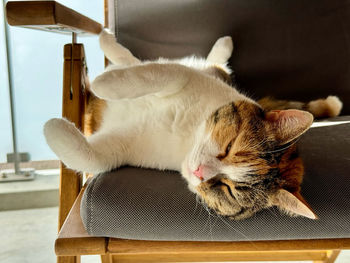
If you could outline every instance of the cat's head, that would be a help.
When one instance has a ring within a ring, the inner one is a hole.
[[[310,127],[313,121],[313,116],[308,112],[296,110],[273,111],[267,112],[263,111],[259,105],[248,101],[237,101],[224,106],[216,110],[211,116],[198,130],[194,147],[187,157],[182,166],[182,173],[188,182],[191,190],[197,194],[208,207],[214,210],[219,214],[235,219],[243,219],[251,216],[262,209],[275,206],[291,215],[299,215],[315,219],[315,215],[300,194],[300,186],[303,174],[303,165],[301,159],[296,156],[293,142]]]

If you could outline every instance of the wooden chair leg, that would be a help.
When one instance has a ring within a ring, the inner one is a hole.
[[[334,263],[336,260],[341,251],[342,250],[330,250],[328,251],[327,252],[327,258],[325,260],[321,261],[315,261],[312,263]]]
[[[113,263],[112,256],[113,255],[107,254],[105,255],[101,255],[101,262],[104,263]]]
[[[57,259],[57,263],[80,263],[80,256],[58,256]]]

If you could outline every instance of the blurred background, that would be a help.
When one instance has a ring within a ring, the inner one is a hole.
[[[57,232],[58,205],[59,163],[56,157],[46,144],[42,130],[44,124],[48,119],[61,116],[63,63],[63,48],[64,44],[70,43],[72,38],[70,34],[66,35],[9,26],[9,35],[13,77],[13,86],[18,152],[30,154],[28,162],[21,163],[20,167],[35,167],[35,180],[19,182],[8,182],[0,183],[0,235],[3,241],[0,247],[0,263],[33,262],[37,263],[56,262],[56,257],[54,251],[54,242]],[[6,169],[13,169],[13,163],[7,163],[7,154],[13,153],[10,110],[10,101],[8,83],[5,41],[4,14],[4,7],[7,1],[0,1],[0,8],[0,172]],[[78,36],[77,42],[84,44],[90,80],[103,71],[104,65],[104,57],[99,45],[97,36]],[[60,3],[77,11],[103,24],[103,1],[61,0]],[[99,262],[99,256],[82,256],[82,262]]]
[[[18,146],[18,152],[29,152],[32,161],[57,159],[45,142],[42,130],[44,124],[48,119],[61,116],[63,53],[63,45],[71,41],[71,34],[64,35],[36,30],[30,30],[23,28],[10,26],[9,31],[12,54],[11,55],[14,80],[14,90]],[[6,62],[6,56],[4,30],[3,7],[1,5],[0,46],[0,140],[0,163],[6,162],[6,154],[13,152],[10,120],[10,111]],[[99,47],[97,36],[78,37],[78,42],[84,44],[89,71],[90,80],[103,71],[104,63],[103,54]],[[103,1],[89,1],[77,0],[73,1],[63,0],[59,2],[103,24]]]

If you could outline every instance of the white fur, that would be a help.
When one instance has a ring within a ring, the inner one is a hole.
[[[205,181],[210,179],[215,176],[219,174],[223,174],[231,179],[235,181],[245,181],[247,173],[250,171],[248,167],[239,167],[231,165],[226,165],[219,161],[216,157],[220,152],[219,147],[216,142],[212,139],[210,131],[208,132],[206,128],[205,122],[202,122],[196,130],[193,143],[190,150],[182,164],[181,170],[183,175],[189,183],[189,188],[194,192],[196,192],[196,188],[202,181],[197,177],[193,175],[193,171],[195,171],[200,165],[204,165],[203,172],[203,177]]]
[[[118,43],[117,44],[115,36],[107,29],[104,29],[100,34],[100,46],[101,48],[104,52],[106,56],[113,64],[118,65],[125,65],[125,66],[137,64],[141,63],[137,58],[132,55],[130,51]]]
[[[217,40],[207,57],[207,61],[209,62],[218,63],[222,63],[220,64],[226,63],[231,56],[233,49],[233,43],[231,37],[227,36],[226,37],[222,37]]]
[[[210,61],[193,57],[176,60],[159,59],[153,62],[141,62],[137,59],[125,48],[114,41],[114,36],[104,30],[100,35],[101,47],[107,56],[115,65],[110,66],[104,73],[96,78],[91,87],[96,96],[106,100],[107,106],[104,112],[102,125],[98,131],[86,139],[73,125],[65,119],[52,119],[46,123],[44,131],[48,144],[61,160],[71,169],[93,173],[103,172],[125,164],[144,167],[164,169],[180,170],[188,181],[192,190],[199,184],[199,179],[191,173],[201,164],[205,164],[211,167],[210,173],[214,175],[227,167],[220,166],[215,157],[219,150],[205,129],[205,123],[210,114],[218,108],[232,101],[249,99],[221,81],[200,71],[214,64],[218,64],[227,71],[226,63],[232,52],[232,40],[226,37],[222,40],[218,40],[209,55]]]

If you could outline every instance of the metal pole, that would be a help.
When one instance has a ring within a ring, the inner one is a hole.
[[[76,44],[77,40],[77,34],[74,32],[72,32],[72,45],[75,44]]]
[[[72,40],[71,55],[71,59],[70,76],[70,100],[74,99],[73,98],[73,89],[72,84],[73,78],[72,80],[73,72],[73,63],[74,61],[73,56],[73,52],[74,44],[76,44],[77,40],[77,34],[74,32],[72,32]]]
[[[20,173],[19,162],[19,157],[17,149],[17,139],[16,128],[15,113],[14,100],[12,70],[12,62],[10,58],[11,52],[11,48],[9,38],[8,30],[8,26],[5,17],[5,3],[3,0],[4,27],[5,36],[6,44],[5,42],[6,52],[7,65],[8,75],[8,85],[9,89],[10,107],[11,122],[12,136],[13,149],[14,157],[14,164],[15,174],[19,174]]]

